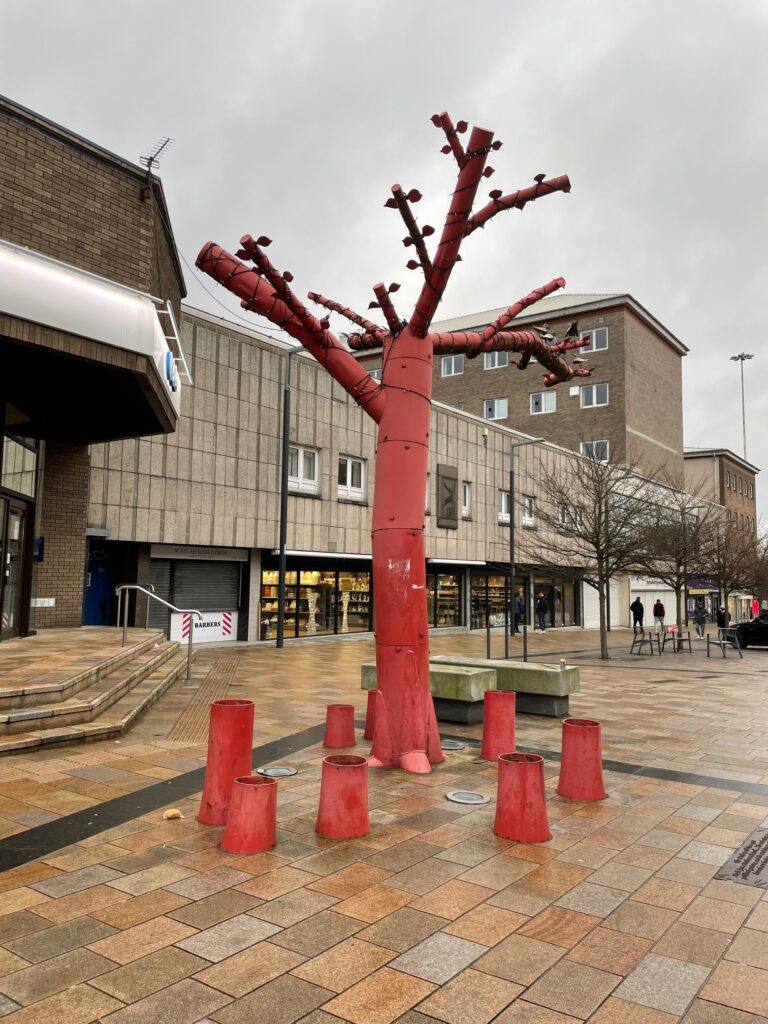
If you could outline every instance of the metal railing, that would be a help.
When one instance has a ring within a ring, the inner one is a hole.
[[[151,584],[146,587],[136,584],[124,584],[116,587],[115,592],[118,598],[118,625],[120,625],[120,615],[122,610],[122,647],[127,645],[128,616],[129,608],[129,591],[144,593],[148,598],[158,602],[173,611],[178,613],[202,618],[202,613],[194,609],[182,609],[173,605],[156,595]],[[186,677],[188,681],[191,677],[191,670],[193,639],[193,630],[190,623],[190,631],[187,643],[187,670]],[[148,626],[149,614],[149,602],[148,600],[146,621]],[[126,592],[124,602],[122,592]]]

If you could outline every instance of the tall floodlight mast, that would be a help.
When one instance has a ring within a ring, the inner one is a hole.
[[[523,208],[530,202],[554,192],[570,192],[569,178],[537,175],[532,186],[503,196],[501,189],[490,192],[490,201],[473,213],[476,194],[482,178],[494,173],[486,163],[490,152],[501,147],[490,131],[473,127],[466,148],[459,137],[467,131],[466,121],[454,125],[446,112],[431,118],[448,140],[441,151],[453,155],[458,166],[456,185],[438,244],[431,258],[425,240],[435,232],[428,224],[419,229],[412,207],[422,196],[394,185],[385,206],[399,210],[408,232],[403,243],[417,254],[406,266],[422,271],[425,280],[409,321],[400,317],[391,298],[400,285],[375,284],[373,308],[379,308],[387,324],[386,329],[319,293],[308,293],[312,301],[351,320],[360,330],[347,338],[351,349],[383,348],[382,380],[377,382],[329,330],[329,321],[311,314],[291,290],[292,274],[278,272],[264,252],[271,239],[244,235],[236,257],[210,241],[201,249],[196,265],[239,297],[243,308],[259,313],[302,344],[378,425],[377,454],[372,524],[373,587],[376,609],[377,706],[370,765],[424,773],[444,759],[430,690],[424,525],[434,353],[465,353],[468,358],[498,350],[519,352],[518,368],[524,369],[533,357],[546,371],[542,384],[548,387],[591,372],[568,365],[562,353],[588,344],[572,324],[559,344],[545,326],[519,331],[505,330],[515,315],[566,284],[560,277],[526,295],[481,332],[430,333],[430,327],[466,237],[502,211]]]

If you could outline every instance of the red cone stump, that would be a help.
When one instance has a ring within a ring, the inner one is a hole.
[[[205,780],[198,819],[202,823],[212,825],[222,825],[226,823],[234,778],[249,776],[251,772],[254,712],[254,703],[248,700],[226,699],[212,702],[211,706]]]
[[[341,749],[355,746],[356,741],[354,719],[354,705],[349,705],[336,704],[327,706],[326,725],[323,746],[332,749]]]
[[[493,832],[500,837],[523,843],[538,843],[548,841],[551,837],[548,822],[544,784],[543,759],[540,755],[517,753],[502,753],[498,759],[497,806]]]
[[[483,731],[481,757],[487,760],[496,761],[501,753],[516,751],[515,722],[515,701],[516,695],[514,691],[486,690],[484,694],[483,723]]]
[[[371,740],[374,738],[374,733],[376,713],[376,703],[378,695],[378,691],[374,689],[368,691],[366,716],[364,734],[364,739]]]
[[[226,827],[220,847],[226,852],[244,855],[253,854],[273,848],[276,842],[277,778],[258,776],[247,776],[234,779]]]
[[[557,791],[558,796],[581,801],[596,801],[606,799],[607,793],[604,786],[602,764],[601,724],[597,720],[581,719],[565,719],[562,724],[562,759]]]
[[[323,759],[320,796],[316,830],[320,834],[329,838],[340,839],[357,838],[369,834],[370,828],[368,809],[368,763],[365,757],[353,755],[329,755]]]

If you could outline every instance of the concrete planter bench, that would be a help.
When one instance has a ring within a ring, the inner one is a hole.
[[[494,670],[496,677],[496,688],[500,690],[515,691],[517,695],[516,708],[518,712],[562,718],[569,715],[569,694],[580,691],[580,677],[578,668],[572,667],[560,669],[558,665],[551,664],[443,656],[437,656],[430,659],[432,670],[438,666],[465,667],[476,667]]]
[[[442,721],[470,724],[481,722],[483,718],[483,697],[485,690],[496,689],[497,677],[493,667],[452,664],[430,664],[430,690],[432,694],[437,718]],[[365,690],[376,689],[376,663],[364,663],[361,667],[361,687]]]

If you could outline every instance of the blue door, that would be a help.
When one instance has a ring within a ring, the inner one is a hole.
[[[91,556],[89,560],[86,581],[84,611],[84,625],[105,626],[109,624],[112,573],[110,565]]]

